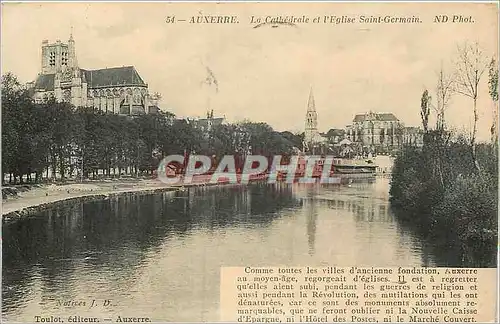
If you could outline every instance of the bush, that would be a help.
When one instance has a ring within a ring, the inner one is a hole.
[[[466,244],[470,244],[472,242],[496,240],[497,234],[497,190],[491,177],[487,174],[481,175],[471,175],[467,177],[457,177],[453,184],[445,192],[443,201],[434,210],[434,216],[444,222],[456,229],[459,239]]]
[[[427,236],[448,240],[475,254],[482,251],[488,251],[490,259],[496,254],[498,202],[498,159],[495,150],[489,145],[478,145],[477,150],[477,157],[482,170],[479,174],[474,167],[470,148],[465,142],[451,142],[444,146],[442,141],[432,139],[421,149],[410,147],[404,148],[396,158],[393,170],[390,192],[390,200],[392,205],[405,212],[397,216],[409,219],[420,228],[424,228]]]

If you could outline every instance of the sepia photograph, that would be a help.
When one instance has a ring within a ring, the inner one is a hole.
[[[496,322],[497,318],[498,210],[498,131],[499,3],[392,3],[296,2],[281,3],[223,2],[2,2],[1,36],[2,322],[31,323],[212,322]]]

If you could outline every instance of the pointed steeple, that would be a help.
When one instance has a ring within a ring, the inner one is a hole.
[[[318,136],[318,132],[317,125],[318,127],[317,115],[314,98],[312,87],[311,86],[308,102],[306,117],[305,123],[305,127],[304,140],[308,147],[312,147],[316,141]]]
[[[70,35],[68,42],[68,48],[69,54],[68,52],[69,58],[68,56],[69,61],[68,64],[69,68],[77,68],[78,66],[77,58],[76,55],[75,42],[73,38],[73,26],[71,26]]]
[[[313,90],[311,86],[308,102],[308,106],[307,111],[310,112],[314,112],[316,111],[314,98],[313,94]]]

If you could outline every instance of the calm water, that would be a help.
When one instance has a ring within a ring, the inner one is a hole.
[[[87,203],[55,208],[41,215],[3,226],[2,318],[9,321],[33,321],[35,315],[78,315],[107,314],[127,316],[148,316],[157,321],[218,321],[219,271],[220,266],[326,265],[349,266],[426,266],[443,265],[458,262],[444,252],[440,256],[432,247],[422,242],[409,230],[404,230],[394,218],[388,203],[389,179],[378,179],[371,183],[355,183],[348,187],[325,187],[290,185],[255,185],[247,187],[201,188],[178,193],[121,197],[101,202]],[[58,301],[87,301],[87,306],[93,300],[112,299],[112,306],[89,309],[85,307],[63,308],[57,305]]]

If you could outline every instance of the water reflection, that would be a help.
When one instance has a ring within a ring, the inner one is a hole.
[[[314,189],[310,188],[307,192],[307,197],[305,200],[304,211],[305,209],[307,224],[307,233],[309,253],[312,256],[315,252],[315,244],[316,226],[318,214],[316,201],[313,200],[314,196]]]
[[[33,321],[33,316],[42,313],[62,312],[56,305],[56,300],[87,299],[112,299],[116,305],[110,310],[98,309],[94,315],[109,312],[151,317],[157,321],[218,321],[219,271],[221,266],[325,265],[352,266],[434,265],[434,256],[418,238],[398,224],[388,206],[388,183],[382,178],[380,183],[353,183],[351,187],[278,184],[274,185],[258,184],[246,187],[237,186],[231,187],[193,188],[183,193],[169,193],[150,195],[128,195],[103,201],[61,206],[31,218],[4,225],[3,276],[2,294],[3,302],[2,314],[5,320]]]

